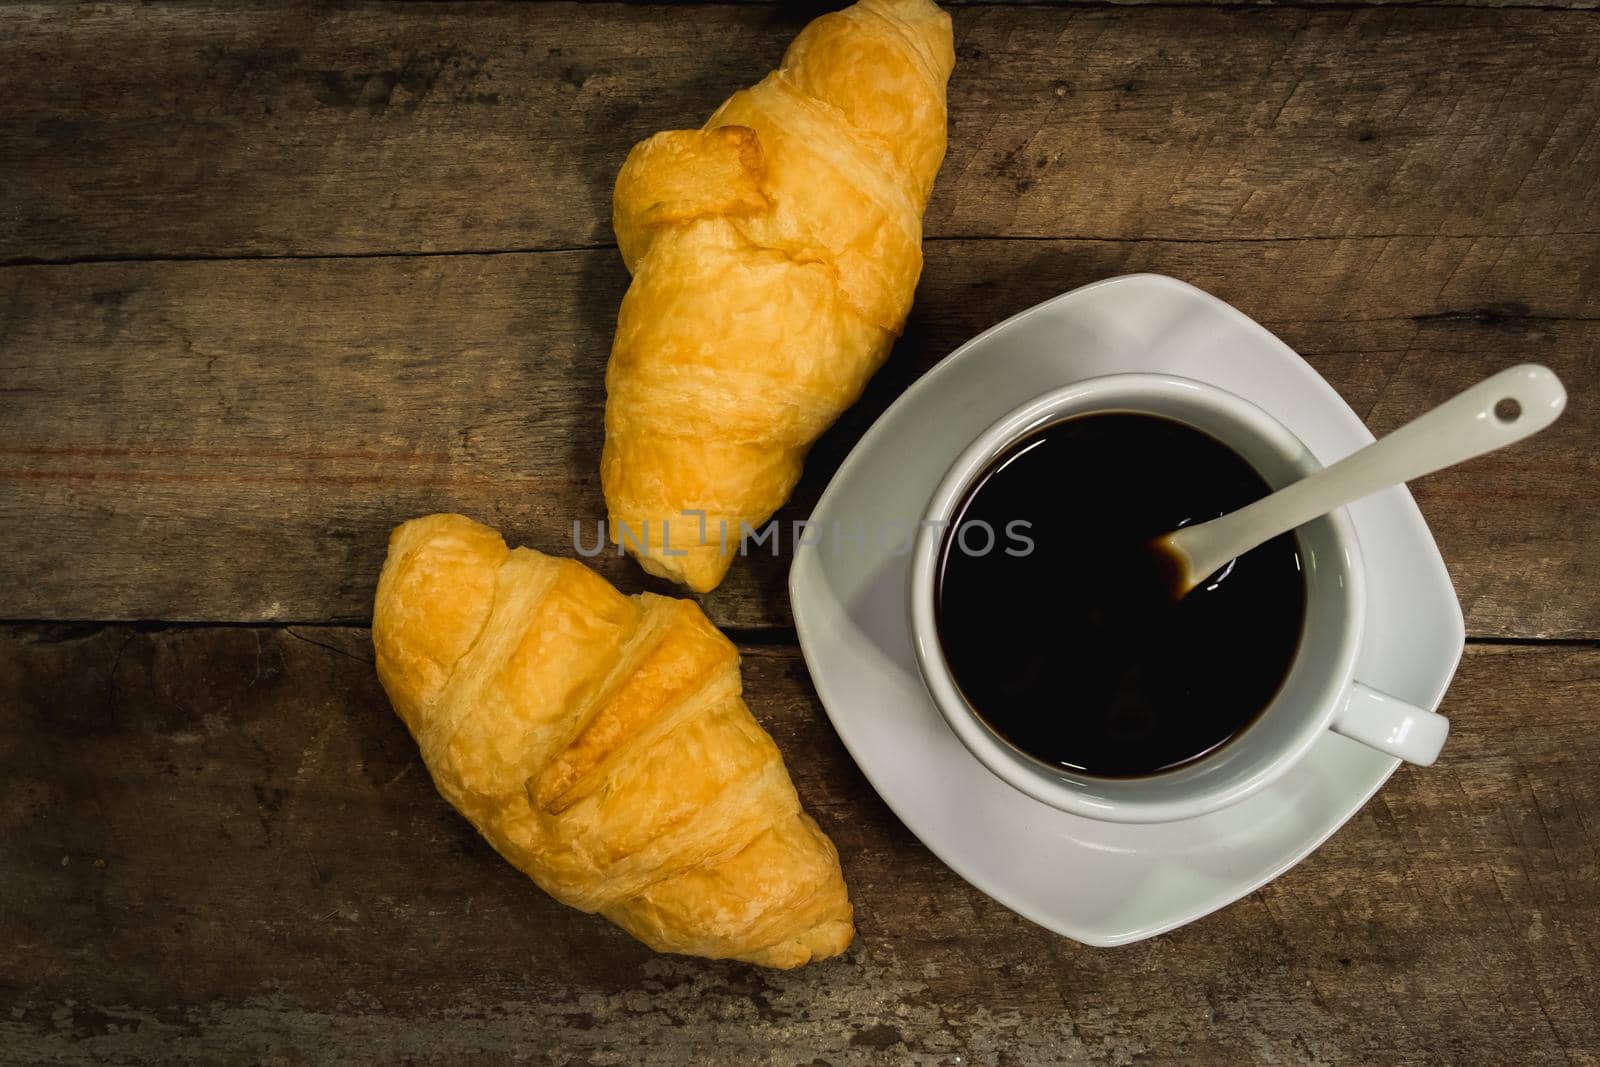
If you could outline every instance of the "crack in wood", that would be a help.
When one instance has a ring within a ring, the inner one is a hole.
[[[375,665],[375,659],[357,655],[345,649],[326,643],[296,632],[295,626],[284,626],[283,633],[296,640],[325,650],[350,660],[371,666]]]

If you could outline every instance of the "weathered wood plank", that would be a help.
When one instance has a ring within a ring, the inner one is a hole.
[[[937,0],[942,6],[953,9],[972,6],[1001,6],[1042,7],[1082,5],[1097,6],[1111,5],[1133,7],[1150,5],[1206,7],[1262,7],[1290,9],[1337,5],[1343,7],[1380,7],[1393,4],[1451,9],[1485,7],[1542,10],[1593,10],[1597,5],[1595,0]],[[803,12],[830,10],[844,6],[849,0],[709,0],[709,2],[741,4],[788,4]],[[619,0],[577,0],[586,3],[613,3]],[[620,0],[624,3],[646,2],[646,0]],[[544,2],[544,0],[524,0],[524,2]]]
[[[1208,7],[1248,7],[1294,8],[1326,6],[1364,6],[1379,7],[1391,4],[1404,4],[1421,7],[1458,8],[1489,7],[1526,9],[1593,10],[1596,6],[1594,0],[939,0],[942,6],[957,8],[971,5],[1048,6],[1068,6],[1076,4],[1130,6],[1134,7],[1148,5]],[[722,2],[784,2],[784,0],[718,0]]]
[[[1423,7],[1452,8],[1471,8],[1478,7],[1559,10],[1593,10],[1597,5],[1594,0],[937,0],[946,8],[958,8],[972,6],[1020,6],[1043,7],[1083,4],[1093,6],[1113,5],[1135,7],[1148,5],[1210,7],[1246,7],[1297,8],[1339,5],[1344,7],[1359,6],[1379,7],[1394,4]],[[796,6],[801,10],[828,10],[845,5],[845,0],[804,1]],[[792,0],[713,0],[719,3],[790,3]],[[583,2],[606,3],[618,0],[579,0]],[[620,0],[631,4],[641,0]]]
[[[573,523],[604,516],[597,480],[604,364],[625,275],[613,251],[516,255],[28,267],[0,269],[0,619],[366,620],[388,528],[430,510],[459,510],[498,525],[515,541],[570,552]],[[931,242],[919,305],[898,351],[864,399],[819,446],[785,519],[803,518],[850,445],[903,388],[968,335],[1043,298],[1097,278],[1134,270],[1165,270],[1215,291],[1273,327],[1321,370],[1382,433],[1450,392],[1518,358],[1545,361],[1565,377],[1574,392],[1573,412],[1539,440],[1419,484],[1418,496],[1440,539],[1476,635],[1600,636],[1599,425],[1583,405],[1600,380],[1600,266],[1586,238],[1412,239],[1300,242]],[[786,561],[759,554],[741,563],[706,605],[721,625],[787,626]],[[603,571],[630,590],[645,584],[632,562],[608,557]]]
[[[19,1061],[220,1059],[281,1062],[522,1057],[563,1062],[869,1062],[885,1051],[935,1062],[1189,1061],[1592,1062],[1600,1053],[1600,778],[1592,710],[1600,696],[1600,651],[1592,647],[1471,647],[1446,704],[1454,734],[1439,766],[1403,772],[1319,853],[1266,889],[1184,930],[1122,950],[1087,949],[1025,923],[961,882],[914,841],[865,784],[828,727],[793,648],[748,648],[744,670],[753,707],[783,748],[803,799],[838,844],[859,917],[860,939],[842,961],[786,974],[652,954],[600,920],[557,906],[496,857],[439,798],[371,674],[366,631],[115,627],[0,629],[0,690],[9,694],[0,765],[7,786],[0,810],[7,876],[0,883],[0,1042]]]
[[[610,183],[630,143],[660,128],[697,124],[729,91],[762,76],[809,13],[801,7],[532,4],[280,5],[231,2],[210,6],[21,4],[0,11],[0,163],[4,176],[0,261],[554,248],[608,243]],[[952,146],[927,224],[932,236],[1247,238],[1300,236],[1600,234],[1600,138],[1600,23],[1584,12],[977,7],[954,11],[961,59],[951,88]]]

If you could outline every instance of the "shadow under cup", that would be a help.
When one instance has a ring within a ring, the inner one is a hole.
[[[1116,822],[1161,822],[1203,814],[1238,801],[1286,772],[1319,738],[1348,694],[1363,621],[1364,595],[1359,548],[1352,524],[1343,508],[1304,525],[1294,532],[1304,569],[1305,609],[1299,648],[1276,695],[1238,734],[1214,751],[1180,766],[1136,777],[1104,778],[1050,766],[1011,744],[968,706],[953,678],[938,635],[934,607],[942,528],[992,461],[1024,437],[1067,418],[1095,413],[1128,412],[1166,417],[1202,431],[1231,448],[1275,490],[1321,468],[1304,444],[1269,414],[1233,394],[1194,381],[1159,375],[1118,375],[1081,382],[1031,401],[991,426],[958,459],[934,494],[912,561],[912,621],[918,660],[931,696],[960,740],[993,773],[1033,798],[1066,811]]]

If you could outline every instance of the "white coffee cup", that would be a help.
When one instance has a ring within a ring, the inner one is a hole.
[[[934,493],[917,536],[911,564],[910,609],[914,643],[923,679],[937,707],[959,739],[991,772],[1024,793],[1061,810],[1101,820],[1137,823],[1163,822],[1197,816],[1235,803],[1289,772],[1328,729],[1409,762],[1427,766],[1437,757],[1448,731],[1448,719],[1362,684],[1353,674],[1365,617],[1365,577],[1357,536],[1344,508],[1306,524],[1295,531],[1307,589],[1304,628],[1296,656],[1277,695],[1246,729],[1211,754],[1169,771],[1118,779],[1085,775],[1043,762],[1014,747],[973,711],[957,687],[943,652],[934,617],[940,551],[948,525],[971,485],[1003,451],[1029,434],[1074,415],[1115,411],[1167,416],[1202,431],[1231,447],[1275,489],[1317,470],[1321,465],[1289,430],[1263,410],[1236,395],[1197,381],[1160,374],[1121,374],[1085,380],[1033,399],[995,422],[958,457]],[[1062,714],[1070,713],[1073,681],[1069,666],[1060,677]]]

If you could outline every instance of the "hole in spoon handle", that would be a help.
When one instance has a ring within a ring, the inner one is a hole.
[[[1495,398],[1487,405],[1492,424],[1509,433],[1506,443],[1531,435],[1551,424],[1564,408],[1566,401],[1566,392],[1556,375],[1547,368],[1536,364],[1521,364],[1496,374],[1462,395],[1471,395],[1483,390]]]

